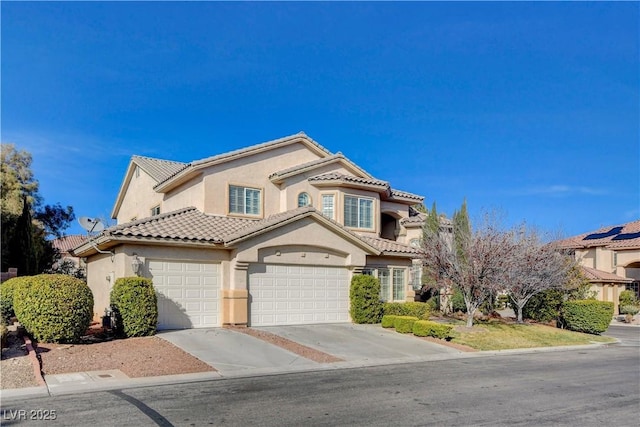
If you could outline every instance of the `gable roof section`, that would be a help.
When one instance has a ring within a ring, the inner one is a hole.
[[[116,218],[124,198],[125,193],[133,176],[136,166],[138,166],[154,180],[158,183],[166,179],[170,176],[185,168],[188,165],[185,163],[165,160],[141,156],[133,155],[131,159],[115,201],[111,214],[111,218]]]
[[[586,279],[593,283],[631,283],[633,279],[622,277],[617,275],[613,273],[610,273],[592,268],[583,266],[580,267]]]
[[[558,242],[559,246],[566,249],[575,249],[595,247],[605,247],[611,249],[636,249],[640,248],[640,220],[630,222],[620,225],[603,227],[595,231],[568,238]]]
[[[311,150],[322,157],[326,157],[332,155],[328,150],[302,132],[300,133],[259,144],[206,158],[201,160],[191,162],[182,169],[173,174],[155,186],[154,190],[161,192],[166,191],[186,181],[203,169],[210,166],[223,163],[267,151],[272,149],[297,143],[301,143]]]
[[[285,179],[297,175],[301,173],[308,172],[323,166],[336,163],[340,163],[347,168],[351,170],[359,176],[366,178],[373,178],[368,173],[344,156],[342,153],[338,152],[337,154],[328,157],[315,160],[272,173],[269,177],[272,182],[276,183],[280,183]]]
[[[419,249],[411,246],[393,241],[375,237],[365,236],[358,236],[363,240],[367,242],[372,246],[376,248],[384,255],[400,255],[407,256],[405,255],[416,256],[423,254]]]
[[[262,220],[256,220],[253,224],[230,235],[225,238],[225,245],[231,245],[299,220],[303,218],[310,217],[360,247],[373,254],[378,254],[381,252],[357,235],[336,222],[324,216],[314,208],[309,206],[299,208],[285,212],[272,215]]]
[[[134,162],[148,174],[158,183],[177,173],[186,167],[187,163],[166,160],[134,155],[131,160]]]

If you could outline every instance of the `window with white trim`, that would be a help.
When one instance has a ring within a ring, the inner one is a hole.
[[[160,214],[160,207],[159,205],[154,207],[151,210],[151,216],[155,216]]]
[[[392,301],[405,301],[406,289],[406,283],[405,279],[406,275],[406,268],[400,268],[393,267],[389,268],[364,268],[362,274],[376,277],[380,283],[380,299],[385,302]]]
[[[323,194],[321,198],[322,200],[322,214],[326,217],[331,219],[335,219],[335,196],[332,194]]]
[[[229,213],[251,215],[260,215],[261,211],[261,190],[259,189],[247,187],[230,185],[229,188]]]
[[[344,225],[348,227],[367,229],[373,229],[373,199],[369,198],[350,196],[344,196]]]
[[[305,207],[311,205],[311,199],[308,193],[304,192],[303,192],[298,195],[298,207]]]

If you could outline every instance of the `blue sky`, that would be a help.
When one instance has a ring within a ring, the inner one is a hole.
[[[130,157],[134,154],[186,162],[303,131],[333,152],[340,151],[377,178],[390,181],[395,188],[424,195],[427,207],[435,200],[440,211],[451,215],[466,197],[472,218],[484,210],[500,210],[508,224],[524,221],[547,230],[572,235],[640,218],[640,119],[639,2],[614,3],[553,2],[523,3],[477,2],[413,3],[282,3],[154,2],[56,3],[2,2],[2,141],[33,153],[33,169],[46,204],[72,205],[77,215],[108,218]],[[76,224],[67,233],[82,232]]]

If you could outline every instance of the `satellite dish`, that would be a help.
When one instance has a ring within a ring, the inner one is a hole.
[[[98,233],[104,230],[105,227],[103,223],[97,218],[83,217],[79,217],[78,221],[83,228],[89,233]]]

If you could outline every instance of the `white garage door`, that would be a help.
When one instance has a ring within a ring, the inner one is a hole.
[[[149,269],[158,297],[158,329],[178,329],[212,327],[219,326],[219,265],[210,263],[197,263],[156,260],[149,260]]]
[[[251,326],[287,325],[303,324],[349,322],[349,273],[345,268],[258,264],[251,264],[249,268],[250,318]]]

